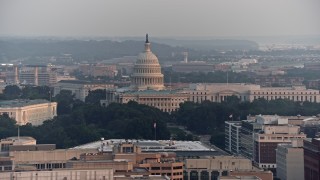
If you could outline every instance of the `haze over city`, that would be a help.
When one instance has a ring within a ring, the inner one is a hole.
[[[252,180],[320,180],[320,0],[0,0],[0,180],[38,180],[49,179],[66,180],[70,179],[93,180],[233,180],[239,179]]]
[[[302,0],[243,0],[239,1],[231,0],[203,0],[197,1],[175,0],[176,1],[168,0],[155,1],[145,0],[109,0],[105,1],[99,0],[57,0],[53,1],[49,0],[0,0],[0,36],[111,36],[141,36],[141,34],[147,32],[157,37],[190,37],[194,36],[199,37],[226,37],[249,36],[281,36],[304,35],[320,35],[320,10],[319,12],[320,1],[316,0],[300,1]]]

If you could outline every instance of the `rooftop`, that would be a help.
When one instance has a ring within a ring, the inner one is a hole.
[[[163,95],[176,94],[180,92],[176,90],[162,90],[158,91],[154,90],[145,90],[141,91],[126,91],[125,94],[140,95]]]
[[[92,81],[94,82],[89,81],[75,80],[62,80],[57,83],[61,83],[76,84],[107,84],[109,83],[98,81]]]
[[[22,99],[15,99],[17,100],[12,100],[0,101],[0,108],[15,107],[22,107],[32,105],[47,103],[51,102],[50,101],[43,99],[30,100]]]
[[[101,150],[101,147],[103,147],[103,151],[106,152],[112,152],[112,150],[114,146],[124,142],[128,143],[132,143],[140,147],[143,152],[184,152],[188,151],[195,152],[193,151],[200,152],[198,151],[205,152],[215,152],[216,150],[209,147],[205,145],[199,141],[182,141],[160,140],[135,140],[115,139],[110,139],[108,140],[98,141],[78,146],[70,149],[91,149],[95,148]]]
[[[20,137],[15,136],[13,137],[8,137],[4,139],[1,139],[0,141],[3,142],[13,142],[13,145],[19,145],[30,144],[28,145],[32,144],[36,144],[36,139],[32,138],[34,137],[24,136],[18,136]]]

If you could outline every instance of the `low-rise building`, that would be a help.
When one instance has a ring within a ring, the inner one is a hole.
[[[316,89],[320,89],[320,79],[315,79],[317,80],[308,80],[307,83],[307,87],[310,88]]]
[[[175,64],[172,65],[172,71],[177,72],[189,73],[192,72],[205,72],[203,73],[213,72],[215,69],[215,65],[213,64],[202,61],[191,61],[189,62],[183,62]]]
[[[281,86],[282,87],[290,86],[299,85],[299,86],[303,84],[304,78],[302,77],[290,77],[272,76],[260,76],[254,78],[254,83],[262,86],[263,87]]]
[[[241,176],[239,177],[248,176],[254,176],[258,177],[262,180],[273,180],[273,173],[271,171],[255,170],[242,171],[236,170],[237,171],[233,171],[228,174],[231,176]]]
[[[0,140],[0,152],[8,152],[10,146],[19,145],[36,145],[36,140],[34,138],[25,136],[21,136],[17,137],[10,137],[3,139]]]
[[[60,93],[61,90],[68,90],[72,92],[73,95],[74,93],[75,98],[81,100],[81,101],[85,101],[85,98],[88,96],[89,92],[94,90],[101,89],[106,90],[104,89],[114,88],[114,84],[98,83],[90,82],[86,81],[72,80],[68,80],[66,81],[61,81],[54,85],[54,96],[55,96]]]
[[[214,102],[221,102],[226,101],[228,96],[236,96],[242,101],[253,101],[262,98],[268,100],[282,99],[286,99],[294,101],[299,101],[320,102],[320,95],[319,90],[308,89],[304,86],[280,87],[261,87],[260,85],[239,83],[201,83],[199,84],[190,84],[186,90],[190,95],[190,101],[200,103],[206,100]]]
[[[63,169],[65,170],[61,170],[39,171],[33,171],[11,172],[2,172],[0,175],[0,180],[15,180],[13,179],[22,180],[30,180],[37,179],[35,180],[53,179],[66,180],[76,178],[74,179],[89,180],[95,179],[104,180],[113,180],[114,178],[112,169],[103,169],[85,170],[81,170]]]
[[[16,100],[0,101],[0,114],[6,114],[11,118],[15,119],[18,125],[24,125],[28,123],[30,123],[33,125],[40,125],[46,120],[53,119],[56,115],[57,117],[57,103],[55,102],[50,102],[46,100],[42,99],[39,99],[35,100]]]
[[[176,154],[177,158],[181,161],[188,158],[196,158],[202,156],[214,156],[227,155],[227,153],[222,152],[217,149],[215,149],[206,145],[199,141],[184,141],[162,140],[136,140],[114,139],[110,139],[106,140],[98,141],[74,147],[71,149],[98,149],[103,152],[113,152],[113,147],[118,144],[125,142],[129,142],[135,144],[141,148],[141,152],[146,153],[170,153],[172,152]],[[132,151],[130,148],[126,151]]]
[[[80,157],[80,160],[72,160],[67,163],[67,168],[79,169],[98,168],[113,168],[115,174],[130,174],[161,175],[165,175],[169,177],[174,180],[183,180],[183,162],[176,161],[176,157],[175,153],[165,154],[157,152],[150,153],[142,152],[142,148],[137,144],[130,142],[125,141],[120,143],[116,143],[112,145],[112,152],[101,152],[97,154],[87,154]],[[103,150],[105,146],[104,142],[101,142],[101,147]],[[136,168],[140,169],[145,171],[135,171]]]
[[[86,76],[101,77],[105,76],[108,77],[112,78],[117,75],[117,70],[116,65],[112,65],[98,64],[81,64],[79,67],[80,72],[84,75]]]
[[[252,162],[248,159],[242,157],[228,156],[215,156],[210,158],[190,159],[186,159],[185,162],[185,170],[187,174],[188,179],[199,179],[199,180],[205,177],[210,178],[208,179],[215,178],[216,178],[220,176],[225,176],[229,174],[229,172],[237,170],[251,170],[253,169],[252,164]]]

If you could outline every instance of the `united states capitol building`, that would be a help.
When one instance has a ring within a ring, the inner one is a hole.
[[[320,95],[319,90],[308,89],[304,86],[282,87],[261,87],[260,85],[240,83],[207,83],[189,84],[190,87],[176,90],[167,89],[164,85],[164,76],[161,71],[161,67],[157,56],[152,53],[150,43],[147,34],[145,44],[145,48],[144,52],[140,53],[134,66],[132,75],[131,76],[131,86],[124,88],[120,88],[107,91],[107,99],[100,102],[104,107],[113,102],[122,103],[127,103],[130,101],[135,101],[139,103],[155,107],[165,112],[171,112],[179,109],[181,103],[188,101],[199,103],[204,101],[219,102],[226,101],[228,96],[237,96],[242,101],[247,101],[251,102],[257,99],[263,98],[267,100],[283,99],[287,99],[295,101],[299,101],[320,102]]]
[[[158,59],[155,54],[152,53],[151,49],[151,45],[148,38],[148,35],[146,35],[145,47],[143,52],[139,54],[136,62],[133,69],[133,73],[131,76],[131,84],[129,87],[116,89],[107,91],[107,96],[106,100],[101,102],[105,106],[112,102],[123,103],[127,103],[130,101],[135,101],[139,103],[155,107],[165,112],[170,112],[174,111],[179,108],[179,104],[189,100],[189,94],[183,91],[171,90],[166,89],[164,85],[164,76],[161,71],[161,67],[159,63]]]

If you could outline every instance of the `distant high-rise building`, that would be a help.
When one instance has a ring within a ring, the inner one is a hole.
[[[10,72],[10,71],[6,73],[6,83],[11,84],[17,84],[19,83],[29,85],[43,86],[44,85],[49,86],[55,84],[57,81],[57,73],[51,70],[51,68],[46,66],[36,65],[27,65],[29,66],[24,66],[19,68],[16,66],[14,66],[13,71]]]

